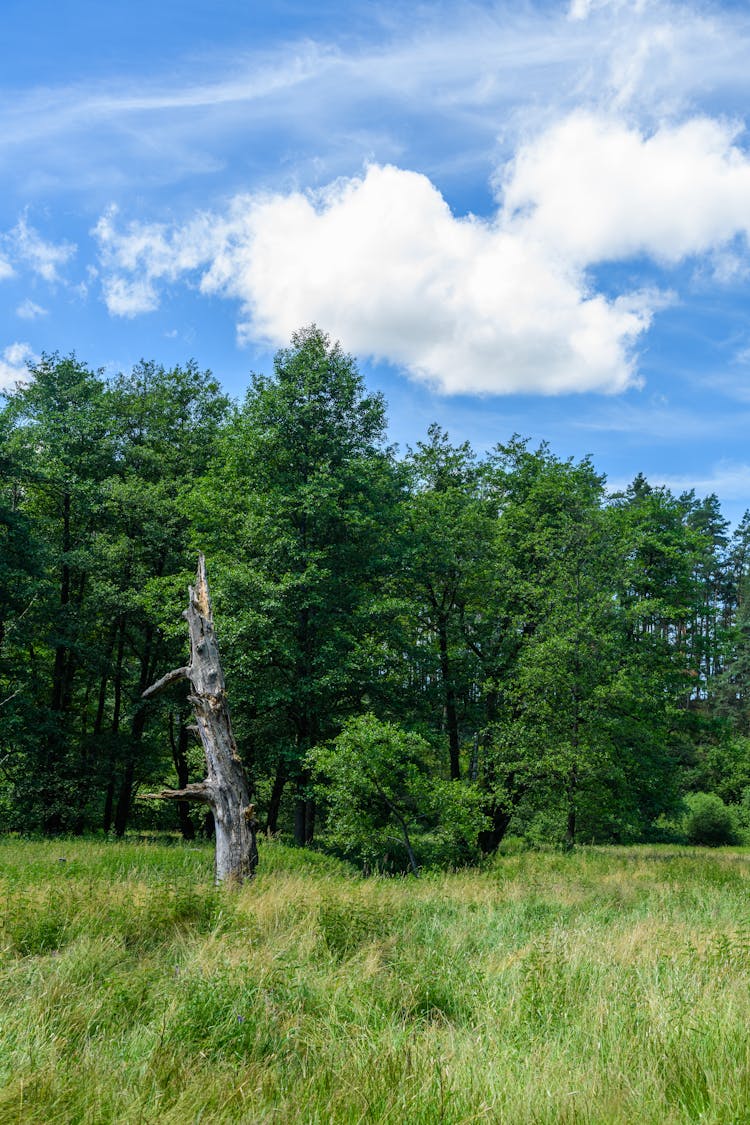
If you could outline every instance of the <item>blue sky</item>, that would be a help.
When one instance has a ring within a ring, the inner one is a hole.
[[[744,4],[671,4],[658,0],[583,0],[530,4],[287,3],[57,0],[5,0],[0,48],[0,384],[10,385],[41,351],[75,352],[90,365],[114,373],[146,356],[168,365],[194,358],[239,398],[252,370],[267,370],[275,349],[313,320],[356,355],[369,386],[387,395],[392,439],[403,445],[420,440],[432,420],[483,450],[518,432],[564,456],[590,455],[616,488],[642,470],[652,482],[716,493],[733,521],[750,505],[750,247],[750,12]]]

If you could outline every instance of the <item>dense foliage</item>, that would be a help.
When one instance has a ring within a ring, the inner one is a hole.
[[[138,805],[138,788],[195,781],[202,770],[183,687],[147,704],[140,694],[159,674],[184,662],[186,639],[181,613],[198,548],[206,552],[236,731],[265,825],[304,844],[316,840],[370,867],[413,868],[433,859],[457,864],[498,846],[506,835],[559,843],[685,838],[710,805],[683,801],[691,793],[713,794],[741,834],[750,790],[750,628],[746,595],[750,562],[750,518],[731,535],[715,497],[677,496],[638,477],[626,491],[612,495],[590,461],[563,460],[514,436],[481,456],[435,427],[402,457],[386,444],[385,403],[367,390],[351,358],[314,326],[301,332],[277,355],[272,374],[254,377],[243,403],[232,406],[209,373],[142,362],[129,374],[109,380],[74,357],[44,356],[0,409],[0,829],[124,833],[132,824],[179,824],[188,837],[200,827],[187,810]]]

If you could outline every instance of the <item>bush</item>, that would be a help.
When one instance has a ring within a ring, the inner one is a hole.
[[[737,818],[740,827],[744,829],[750,829],[750,787],[746,787],[742,793],[740,804],[737,808]]]
[[[421,866],[454,867],[479,860],[478,833],[486,827],[481,795],[475,785],[435,777],[431,747],[421,736],[368,714],[352,719],[333,743],[312,749],[306,758],[314,776],[316,794],[328,812],[325,840],[341,855],[363,864],[367,870],[389,872],[412,870],[416,876]]]
[[[685,823],[685,833],[690,843],[699,845],[716,846],[734,843],[737,837],[737,828],[734,813],[717,794],[698,792],[686,796],[688,811]]]

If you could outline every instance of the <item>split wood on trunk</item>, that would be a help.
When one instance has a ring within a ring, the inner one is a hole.
[[[253,876],[257,865],[257,824],[245,773],[232,732],[206,574],[205,557],[199,555],[195,587],[189,587],[189,607],[183,614],[189,625],[191,652],[190,665],[170,671],[142,694],[144,699],[151,698],[178,681],[188,678],[192,689],[189,699],[192,705],[207,764],[207,778],[201,782],[190,784],[181,789],[165,789],[158,793],[143,795],[142,799],[196,800],[209,804],[215,820],[215,882],[241,882]]]

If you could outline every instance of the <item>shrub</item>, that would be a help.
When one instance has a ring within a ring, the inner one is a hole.
[[[732,811],[719,796],[713,793],[696,792],[685,797],[688,811],[685,823],[685,832],[690,843],[699,845],[716,846],[735,843],[737,835],[736,821]]]
[[[317,795],[328,811],[326,839],[340,854],[363,863],[368,870],[385,871],[410,870],[417,876],[421,866],[457,867],[478,859],[477,837],[486,824],[480,793],[474,785],[434,777],[431,746],[419,735],[369,714],[352,719],[333,743],[311,749],[307,761],[312,770]]]
[[[742,792],[740,804],[737,808],[737,815],[739,826],[744,829],[750,829],[750,787],[746,787]]]

